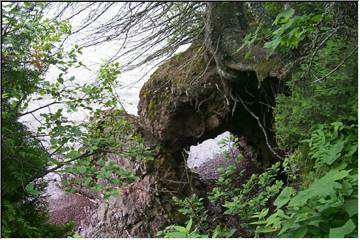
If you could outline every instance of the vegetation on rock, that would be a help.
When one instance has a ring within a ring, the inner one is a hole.
[[[2,237],[67,237],[74,234],[73,224],[57,225],[49,224],[46,203],[41,195],[46,185],[42,178],[51,171],[62,175],[62,187],[70,192],[92,192],[99,204],[91,214],[83,234],[87,237],[358,237],[357,90],[358,86],[357,37],[357,3],[346,2],[332,3],[269,3],[221,2],[197,3],[125,3],[122,18],[113,18],[100,26],[91,39],[65,50],[63,42],[74,32],[69,21],[61,21],[61,16],[72,8],[72,18],[86,9],[96,8],[78,31],[83,30],[116,3],[86,4],[80,10],[72,3],[63,6],[55,19],[46,19],[44,12],[53,4],[29,2],[2,3],[2,204]],[[137,65],[173,55],[157,69],[140,91],[139,117],[127,114],[115,89],[119,86],[120,64],[113,60],[120,56],[128,56],[138,45],[122,53],[122,45],[114,58],[101,65],[95,80],[78,82],[71,74],[73,69],[87,67],[79,60],[83,47],[112,40],[121,40],[125,45],[128,36],[143,31],[151,31],[150,38],[140,38],[141,50],[150,49],[166,40],[165,46],[139,61],[139,54],[127,62]],[[217,180],[201,179],[187,168],[183,150],[198,142],[215,136],[228,130],[233,134],[222,142],[226,167],[219,169]],[[30,115],[41,125],[31,132],[21,120]],[[85,110],[90,117],[81,121],[72,121],[69,114]],[[193,43],[185,52],[173,56],[178,46]],[[58,71],[55,79],[51,80],[45,75],[52,66]],[[34,114],[49,108],[37,118]],[[33,108],[35,101],[43,104]]]

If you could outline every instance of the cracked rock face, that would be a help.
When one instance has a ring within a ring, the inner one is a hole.
[[[81,234],[86,237],[96,238],[101,237],[109,237],[113,238],[118,237],[148,237],[155,236],[160,225],[167,223],[166,214],[162,214],[162,206],[155,200],[156,196],[154,193],[155,178],[151,176],[146,176],[140,181],[131,184],[122,190],[122,197],[110,197],[109,202],[103,202],[91,218],[90,224],[85,228]]]

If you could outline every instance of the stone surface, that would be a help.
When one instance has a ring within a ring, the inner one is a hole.
[[[204,59],[202,46],[193,45],[186,51],[170,59],[155,72],[145,84],[140,93],[139,113],[141,125],[153,135],[160,143],[170,147],[175,151],[193,144],[202,139],[206,139],[214,137],[222,132],[223,122],[225,122],[227,115],[230,110],[225,98],[221,93],[222,83],[214,65],[207,64]]]
[[[100,237],[150,237],[155,235],[159,226],[167,222],[166,214],[162,214],[162,207],[156,200],[155,178],[151,176],[145,176],[143,179],[128,186],[122,189],[122,197],[110,197],[109,202],[103,202],[95,213],[91,216],[90,224],[80,233],[85,237],[97,238]]]
[[[64,224],[71,221],[75,222],[76,229],[81,229],[82,224],[86,224],[90,219],[91,214],[97,207],[98,202],[92,200],[86,197],[79,194],[69,193],[68,192],[61,195],[60,197],[51,199],[49,201],[49,219],[50,223],[59,224]]]
[[[281,78],[284,69],[280,57],[274,55],[268,58],[265,49],[256,45],[249,48],[241,48],[243,44],[242,40],[248,32],[255,30],[249,26],[251,19],[246,12],[244,2],[230,2],[226,4],[219,2],[209,2],[207,5],[208,9],[206,22],[205,43],[207,49],[215,60],[218,72],[223,78],[232,81],[238,78],[238,72],[246,72],[251,71],[255,72],[259,81],[263,81],[266,77],[272,77]]]

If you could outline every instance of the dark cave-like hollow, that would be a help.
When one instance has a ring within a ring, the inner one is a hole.
[[[230,104],[228,113],[221,119],[220,124],[215,128],[209,129],[205,126],[208,119],[204,119],[204,113],[197,111],[197,109],[188,103],[178,106],[177,112],[173,117],[171,128],[168,128],[169,136],[180,136],[177,138],[173,138],[167,142],[171,146],[175,146],[174,151],[179,152],[185,150],[189,151],[192,146],[210,139],[214,139],[219,135],[227,131],[238,137],[244,137],[249,145],[253,146],[257,151],[257,161],[263,164],[265,167],[279,160],[278,155],[274,154],[277,145],[274,132],[274,117],[273,110],[275,106],[275,102],[276,94],[286,92],[285,84],[278,79],[273,77],[265,78],[260,84],[254,71],[239,72],[236,78],[228,82]],[[205,104],[213,104],[211,101]],[[177,154],[183,158],[183,154]],[[246,106],[242,105],[242,101]]]

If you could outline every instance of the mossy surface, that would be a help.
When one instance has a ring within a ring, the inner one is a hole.
[[[263,60],[256,64],[255,65],[255,71],[259,82],[261,82],[267,77],[269,77],[271,72],[277,72],[281,67],[281,63],[276,59],[272,59],[266,60],[268,59],[263,59]]]
[[[146,108],[146,115],[150,120],[154,120],[161,111],[161,108],[166,108],[168,111],[175,108],[177,103],[182,100],[190,98],[194,91],[191,91],[190,85],[195,85],[201,81],[201,75],[205,70],[206,65],[203,56],[201,47],[192,46],[186,51],[176,55],[167,61],[156,70],[141,90],[140,95],[140,101],[141,103],[140,108]]]

